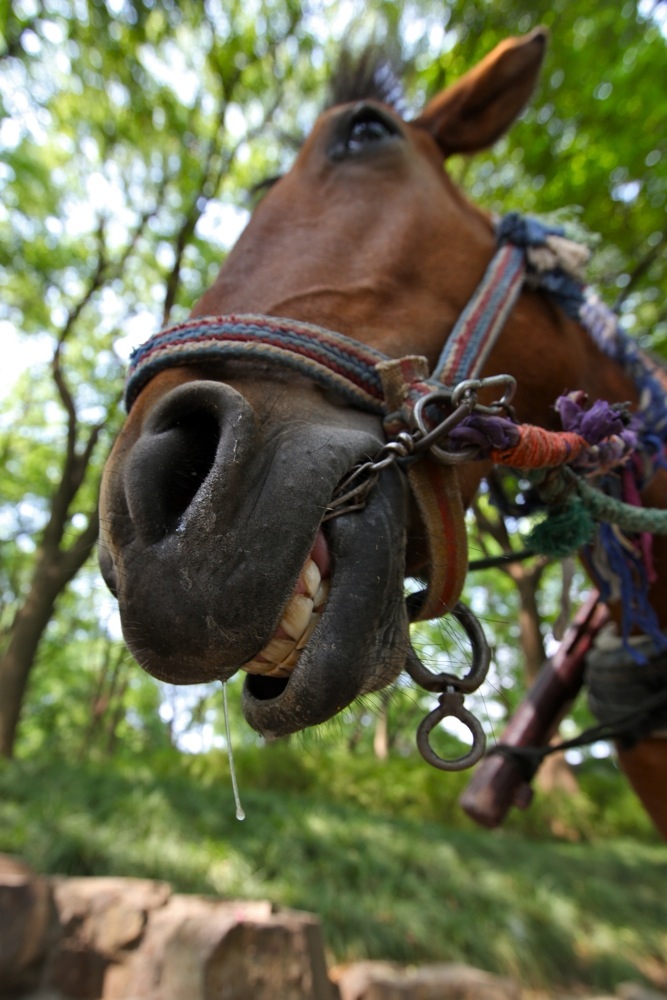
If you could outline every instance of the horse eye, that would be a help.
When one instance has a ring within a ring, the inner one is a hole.
[[[338,122],[329,151],[330,157],[334,160],[341,160],[351,156],[359,155],[372,148],[401,136],[401,130],[391,117],[373,105],[361,105],[342,115]]]
[[[386,122],[375,117],[374,119],[362,120],[354,122],[350,129],[347,144],[348,151],[353,152],[358,151],[371,144],[385,140],[393,136],[395,132],[389,129]]]

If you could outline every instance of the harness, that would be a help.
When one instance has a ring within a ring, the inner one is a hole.
[[[165,368],[214,361],[249,359],[255,365],[286,367],[341,395],[351,406],[381,416],[387,441],[374,458],[354,468],[337,489],[324,515],[324,521],[361,508],[383,469],[397,461],[403,466],[429,538],[429,577],[427,589],[407,598],[411,620],[428,620],[452,611],[469,636],[474,660],[466,677],[432,673],[413,656],[406,669],[425,689],[441,693],[438,707],[421,724],[418,736],[419,749],[434,766],[458,770],[472,765],[484,753],[484,738],[477,720],[463,707],[463,694],[476,690],[485,677],[490,659],[484,636],[474,617],[459,601],[468,568],[465,520],[455,466],[478,458],[517,470],[529,479],[551,511],[528,539],[530,549],[563,556],[588,544],[604,600],[621,595],[625,611],[623,636],[638,624],[662,649],[666,644],[646,596],[648,535],[667,532],[667,511],[647,511],[637,505],[639,488],[663,461],[667,429],[667,407],[659,370],[620,328],[613,314],[585,292],[580,273],[589,251],[565,238],[563,231],[512,213],[497,224],[498,249],[447,341],[432,373],[424,358],[411,356],[396,360],[343,335],[311,324],[257,315],[192,318],[158,332],[132,354],[125,395],[128,412],[146,383]],[[555,403],[565,428],[558,433],[514,421],[511,404],[516,386],[512,376],[480,377],[480,372],[524,286],[545,289],[565,311],[584,326],[601,349],[623,365],[640,389],[640,414],[631,416],[623,409],[599,401],[587,410],[578,394],[562,397]],[[473,744],[467,755],[443,762],[427,743],[432,727],[453,714],[472,732]],[[622,497],[609,473],[623,468],[627,497]],[[601,543],[594,540],[600,522],[613,522],[615,529],[600,528]],[[639,543],[629,544],[623,532],[639,533]],[[589,485],[593,475],[603,489]],[[494,401],[481,403],[491,392]]]

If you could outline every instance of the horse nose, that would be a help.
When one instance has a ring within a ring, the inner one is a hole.
[[[131,520],[139,542],[149,545],[181,530],[187,513],[202,503],[205,486],[213,469],[227,468],[232,477],[245,449],[242,443],[255,423],[253,410],[241,394],[226,384],[210,381],[193,381],[169,391],[150,413],[130,454],[125,479],[125,493]]]

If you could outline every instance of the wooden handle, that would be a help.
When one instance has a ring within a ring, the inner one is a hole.
[[[568,629],[555,655],[544,664],[532,686],[510,720],[499,742],[508,747],[542,747],[548,744],[583,684],[586,655],[596,634],[609,619],[608,609],[600,602],[598,592],[592,592]],[[528,805],[532,797],[530,784],[516,759],[492,751],[479,764],[459,800],[464,811],[480,824],[490,828],[500,825],[512,805],[523,807]]]

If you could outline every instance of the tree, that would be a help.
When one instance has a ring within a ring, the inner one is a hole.
[[[226,187],[238,188],[276,159],[269,151],[249,155],[247,143],[274,116],[281,87],[265,88],[267,77],[288,83],[293,69],[285,50],[300,18],[299,7],[286,4],[259,36],[257,22],[237,3],[222,45],[219,22],[228,18],[221,6],[145,5],[137,1],[115,16],[107,6],[91,3],[61,14],[39,5],[35,14],[6,12],[3,70],[9,83],[4,109],[6,120],[3,243],[0,266],[5,323],[50,343],[49,384],[28,390],[27,382],[5,411],[4,444],[13,480],[4,485],[2,500],[9,525],[18,486],[32,513],[31,551],[23,551],[22,572],[6,576],[0,670],[0,754],[11,755],[28,680],[42,638],[61,594],[89,557],[98,533],[96,496],[102,462],[119,422],[121,364],[111,348],[123,325],[143,302],[142,319],[155,327],[199,292],[218,265],[225,234],[206,243],[200,232],[212,205],[222,214]],[[252,124],[227,125],[237,101],[247,107]],[[168,74],[173,59],[180,62],[185,94]],[[31,450],[37,442],[47,466],[36,470]],[[11,415],[22,409],[27,417],[17,429]]]
[[[541,21],[553,30],[542,86],[518,127],[487,156],[451,163],[451,170],[473,196],[499,213],[512,208],[577,216],[582,205],[587,228],[606,234],[594,275],[636,332],[647,328],[646,345],[661,350],[667,341],[667,320],[662,292],[666,267],[664,217],[667,194],[667,159],[661,119],[665,38],[643,4],[600,5],[586,15],[564,0],[500,0],[454,0],[444,11],[423,0],[398,5],[387,0],[373,6],[354,0],[346,18],[328,4],[282,0],[154,2],[147,0],[88,0],[78,3],[0,2],[0,186],[0,325],[43,349],[46,358],[16,389],[1,411],[0,446],[6,465],[1,488],[0,753],[11,754],[20,710],[35,661],[48,670],[45,636],[86,560],[94,544],[97,488],[102,463],[118,424],[123,351],[171,319],[182,318],[197,295],[210,284],[248,206],[246,193],[255,183],[284,169],[313,120],[341,40],[376,38],[403,55],[408,101],[418,107],[424,97],[454,78],[511,30],[526,31]]]

